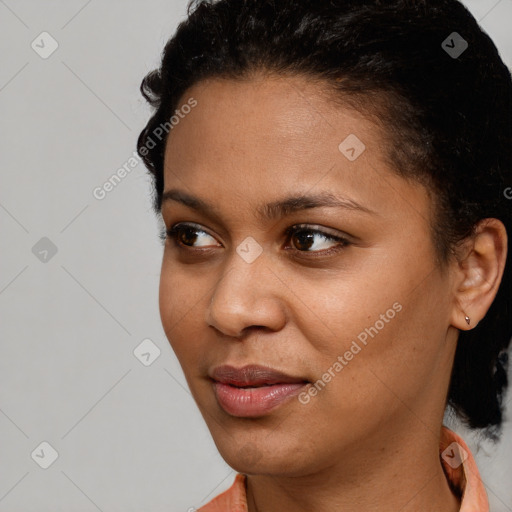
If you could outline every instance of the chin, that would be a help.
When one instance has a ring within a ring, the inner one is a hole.
[[[278,449],[270,444],[264,439],[260,442],[252,442],[240,443],[241,448],[235,450],[232,443],[227,447],[218,446],[219,452],[228,465],[238,472],[251,475],[263,475],[286,476],[291,477],[304,475],[311,471],[311,466],[309,462],[304,459],[305,454],[298,451],[297,447],[293,446],[286,448],[281,444]]]

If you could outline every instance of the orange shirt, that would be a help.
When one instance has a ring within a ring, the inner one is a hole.
[[[441,432],[440,449],[440,459],[446,476],[452,490],[461,497],[461,503],[460,512],[489,512],[489,504],[485,488],[479,474],[476,463],[468,447],[461,437],[443,425]],[[238,472],[231,487],[200,508],[197,512],[248,512],[245,485],[246,475]]]

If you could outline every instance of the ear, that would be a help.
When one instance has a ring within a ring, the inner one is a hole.
[[[474,234],[466,240],[463,244],[455,271],[454,287],[454,305],[451,317],[451,325],[461,330],[469,330],[476,326],[485,315],[490,307],[497,293],[504,271],[507,253],[507,236],[506,229],[502,222],[494,218],[482,219],[477,225]],[[469,326],[465,319],[466,315],[470,320]]]

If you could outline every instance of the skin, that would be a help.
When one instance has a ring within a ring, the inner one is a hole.
[[[354,111],[333,105],[319,85],[300,77],[261,75],[242,81],[216,79],[200,82],[185,93],[180,104],[193,96],[198,104],[172,129],[166,145],[164,191],[176,188],[215,205],[219,218],[198,212],[172,199],[163,203],[162,216],[167,229],[181,222],[200,224],[197,231],[181,236],[182,248],[167,238],[161,270],[160,309],[163,326],[221,456],[236,470],[246,474],[249,512],[340,510],[457,511],[461,505],[448,486],[439,458],[439,440],[449,381],[459,330],[473,328],[491,306],[502,277],[507,248],[506,228],[496,218],[481,222],[476,235],[460,248],[459,258],[443,269],[437,266],[431,237],[432,201],[424,186],[400,178],[384,161],[383,135],[376,126]],[[403,307],[322,390],[305,405],[295,398],[259,418],[240,418],[228,414],[218,405],[207,372],[220,364],[260,364],[315,382],[349,349],[354,339],[397,302]],[[375,213],[328,207],[303,210],[281,218],[265,221],[255,215],[257,207],[292,194],[323,191],[354,200]],[[317,233],[308,245],[302,237],[284,235],[286,229],[301,223],[351,240],[346,247]],[[352,132],[367,148],[355,161],[349,161],[337,147]],[[256,239],[263,252],[250,264],[235,251],[248,236]],[[472,319],[469,327],[464,320],[466,313]],[[325,250],[341,247],[329,255]]]

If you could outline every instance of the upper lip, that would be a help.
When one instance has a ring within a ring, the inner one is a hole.
[[[281,383],[295,383],[308,382],[303,378],[290,376],[269,367],[252,364],[239,368],[229,365],[222,365],[214,368],[210,375],[211,378],[221,383],[228,384],[240,387],[247,386],[269,385]]]

